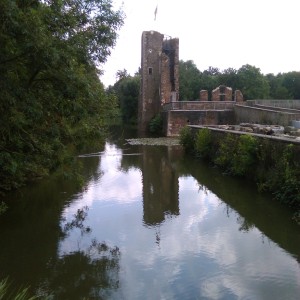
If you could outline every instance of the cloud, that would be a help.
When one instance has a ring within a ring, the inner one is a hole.
[[[126,0],[123,5],[127,16],[124,27],[120,31],[116,46],[104,67],[105,74],[101,77],[105,85],[114,84],[116,72],[125,68],[131,74],[137,71],[140,65],[141,55],[141,35],[143,31],[155,30],[173,37],[178,37],[180,42],[180,49],[179,53],[180,59],[194,61],[199,69],[203,71],[210,66],[218,67],[224,69],[231,67],[238,69],[245,64],[251,64],[261,69],[263,73],[273,73],[293,71],[300,71],[300,62],[298,58],[300,50],[300,44],[298,38],[298,0],[278,0],[272,1],[250,0],[221,0],[201,1],[187,0],[183,2],[170,0],[150,1],[144,1]],[[156,21],[154,21],[154,11],[158,3],[158,9]],[[117,7],[121,4],[121,0],[115,1]]]

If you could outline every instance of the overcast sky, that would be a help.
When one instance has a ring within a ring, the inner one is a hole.
[[[300,71],[300,21],[299,12],[300,4],[299,0],[186,0],[182,1],[168,0],[113,0],[117,8],[123,4],[123,9],[126,15],[125,23],[120,31],[116,46],[104,67],[105,72],[101,79],[105,86],[114,84],[116,80],[115,74],[119,70],[125,69],[132,75],[139,69],[141,57],[141,36],[143,31],[155,30],[174,38],[179,38],[179,58],[184,61],[193,60],[201,72],[210,66],[217,67],[222,70],[230,67],[238,69],[243,65],[248,64],[258,67],[264,74],[294,71]],[[156,6],[158,7],[156,20],[154,22],[154,13]]]

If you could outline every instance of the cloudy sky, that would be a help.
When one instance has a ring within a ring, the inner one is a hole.
[[[120,31],[116,46],[104,67],[105,74],[100,78],[106,86],[115,82],[116,71],[126,69],[132,76],[137,70],[140,65],[141,47],[141,35],[143,31],[155,30],[172,37],[179,38],[180,48],[179,55],[182,60],[193,60],[201,72],[211,66],[217,67],[222,70],[231,67],[238,69],[245,64],[250,64],[260,68],[264,74],[294,71],[300,71],[299,0],[187,0],[183,1],[165,0],[114,0],[116,7],[123,6],[126,16],[125,23]],[[154,10],[158,6],[156,19],[154,22]]]

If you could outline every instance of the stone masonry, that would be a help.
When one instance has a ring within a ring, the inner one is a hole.
[[[150,121],[156,114],[162,111],[162,106],[167,103],[174,101],[178,101],[179,97],[179,40],[177,39],[165,38],[165,35],[155,31],[143,31],[142,36],[141,71],[141,87],[138,108],[138,120],[140,132],[146,132]]]
[[[206,90],[201,90],[199,96],[200,101],[208,101],[208,91]]]
[[[244,101],[242,92],[239,90],[235,90],[234,95],[234,101],[237,102],[242,102]]]
[[[220,86],[213,90],[212,93],[212,101],[232,101],[232,88],[222,85],[220,85]]]

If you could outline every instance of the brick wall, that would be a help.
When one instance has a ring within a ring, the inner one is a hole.
[[[235,124],[235,117],[233,111],[219,110],[220,111],[212,110],[208,110],[204,111],[168,111],[163,113],[163,131],[166,136],[178,136],[181,128],[187,125],[212,125],[231,124]]]
[[[221,85],[212,91],[212,101],[232,101],[232,88]]]
[[[208,101],[208,91],[206,90],[201,90],[199,94],[199,97],[200,101]]]

